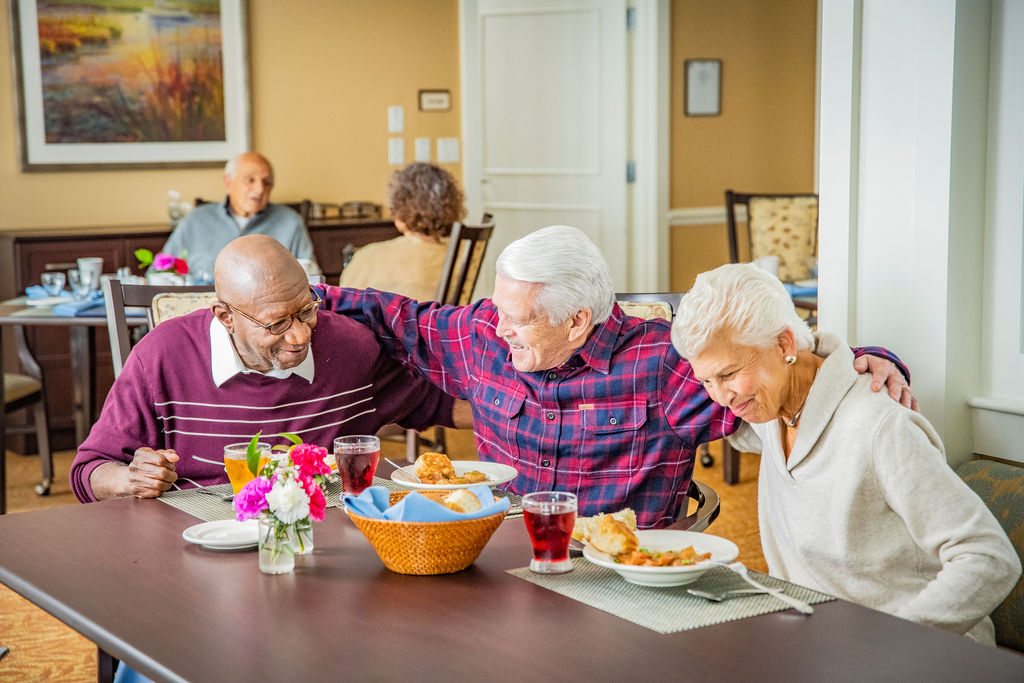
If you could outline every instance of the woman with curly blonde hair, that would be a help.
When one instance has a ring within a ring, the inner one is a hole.
[[[463,193],[452,175],[440,167],[427,163],[413,163],[394,173],[388,185],[388,200],[390,213],[401,236],[391,240],[369,244],[358,250],[342,274],[340,284],[346,287],[375,289],[398,293],[421,301],[434,299],[447,251],[447,238],[454,222],[464,219],[465,213]]]

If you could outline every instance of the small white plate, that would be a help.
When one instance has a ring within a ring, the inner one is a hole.
[[[252,547],[258,545],[258,520],[250,519],[243,522],[232,520],[221,520],[202,523],[185,529],[182,534],[183,539],[191,543],[197,544],[209,549],[220,550],[232,550]]]
[[[695,582],[702,574],[716,565],[705,563],[676,567],[635,566],[616,563],[614,557],[587,544],[583,551],[583,556],[594,564],[614,570],[628,582],[644,586],[663,587],[685,585]],[[657,552],[678,551],[692,545],[697,553],[710,552],[712,560],[728,563],[734,562],[739,553],[737,546],[729,540],[708,534],[696,532],[672,530],[641,530],[637,532],[640,548]]]
[[[415,475],[415,465],[411,465],[395,470],[391,476],[391,480],[397,484],[410,488],[426,490],[461,489],[482,484],[492,487],[512,480],[519,474],[514,467],[497,463],[478,461],[452,461],[457,476],[473,470],[481,472],[489,477],[488,481],[480,482],[473,484],[423,484]]]
[[[53,296],[55,297],[50,297],[31,299],[26,299],[25,304],[32,307],[46,307],[55,305],[61,303],[74,301],[74,299],[67,297]]]

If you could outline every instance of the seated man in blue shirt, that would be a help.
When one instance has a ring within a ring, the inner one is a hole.
[[[308,272],[318,272],[313,263],[313,245],[300,215],[286,206],[268,203],[274,182],[273,168],[266,158],[256,152],[246,152],[229,161],[225,167],[223,182],[228,195],[223,203],[211,203],[198,206],[186,215],[173,232],[161,251],[187,259],[190,273],[200,281],[212,281],[213,268],[217,255],[224,246],[241,235],[254,234],[265,234],[276,238],[301,262],[309,260],[304,266]]]

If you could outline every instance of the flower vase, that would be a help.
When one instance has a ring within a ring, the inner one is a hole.
[[[146,272],[145,276],[147,284],[160,286],[185,285],[184,277],[173,272],[152,272],[151,270]]]
[[[313,538],[313,529],[312,522],[309,517],[296,522],[289,527],[290,531],[290,540],[295,553],[301,555],[306,555],[312,553],[314,545]]]
[[[280,524],[270,514],[264,513],[259,516],[258,528],[259,532],[258,546],[259,564],[260,571],[269,574],[279,574],[292,572],[294,568],[294,550],[292,545],[293,525]]]

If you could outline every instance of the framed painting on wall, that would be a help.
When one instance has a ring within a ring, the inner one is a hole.
[[[245,0],[64,0],[59,3],[30,0],[10,0],[18,109],[21,167],[23,171],[94,170],[215,166],[249,148],[250,126]]]

